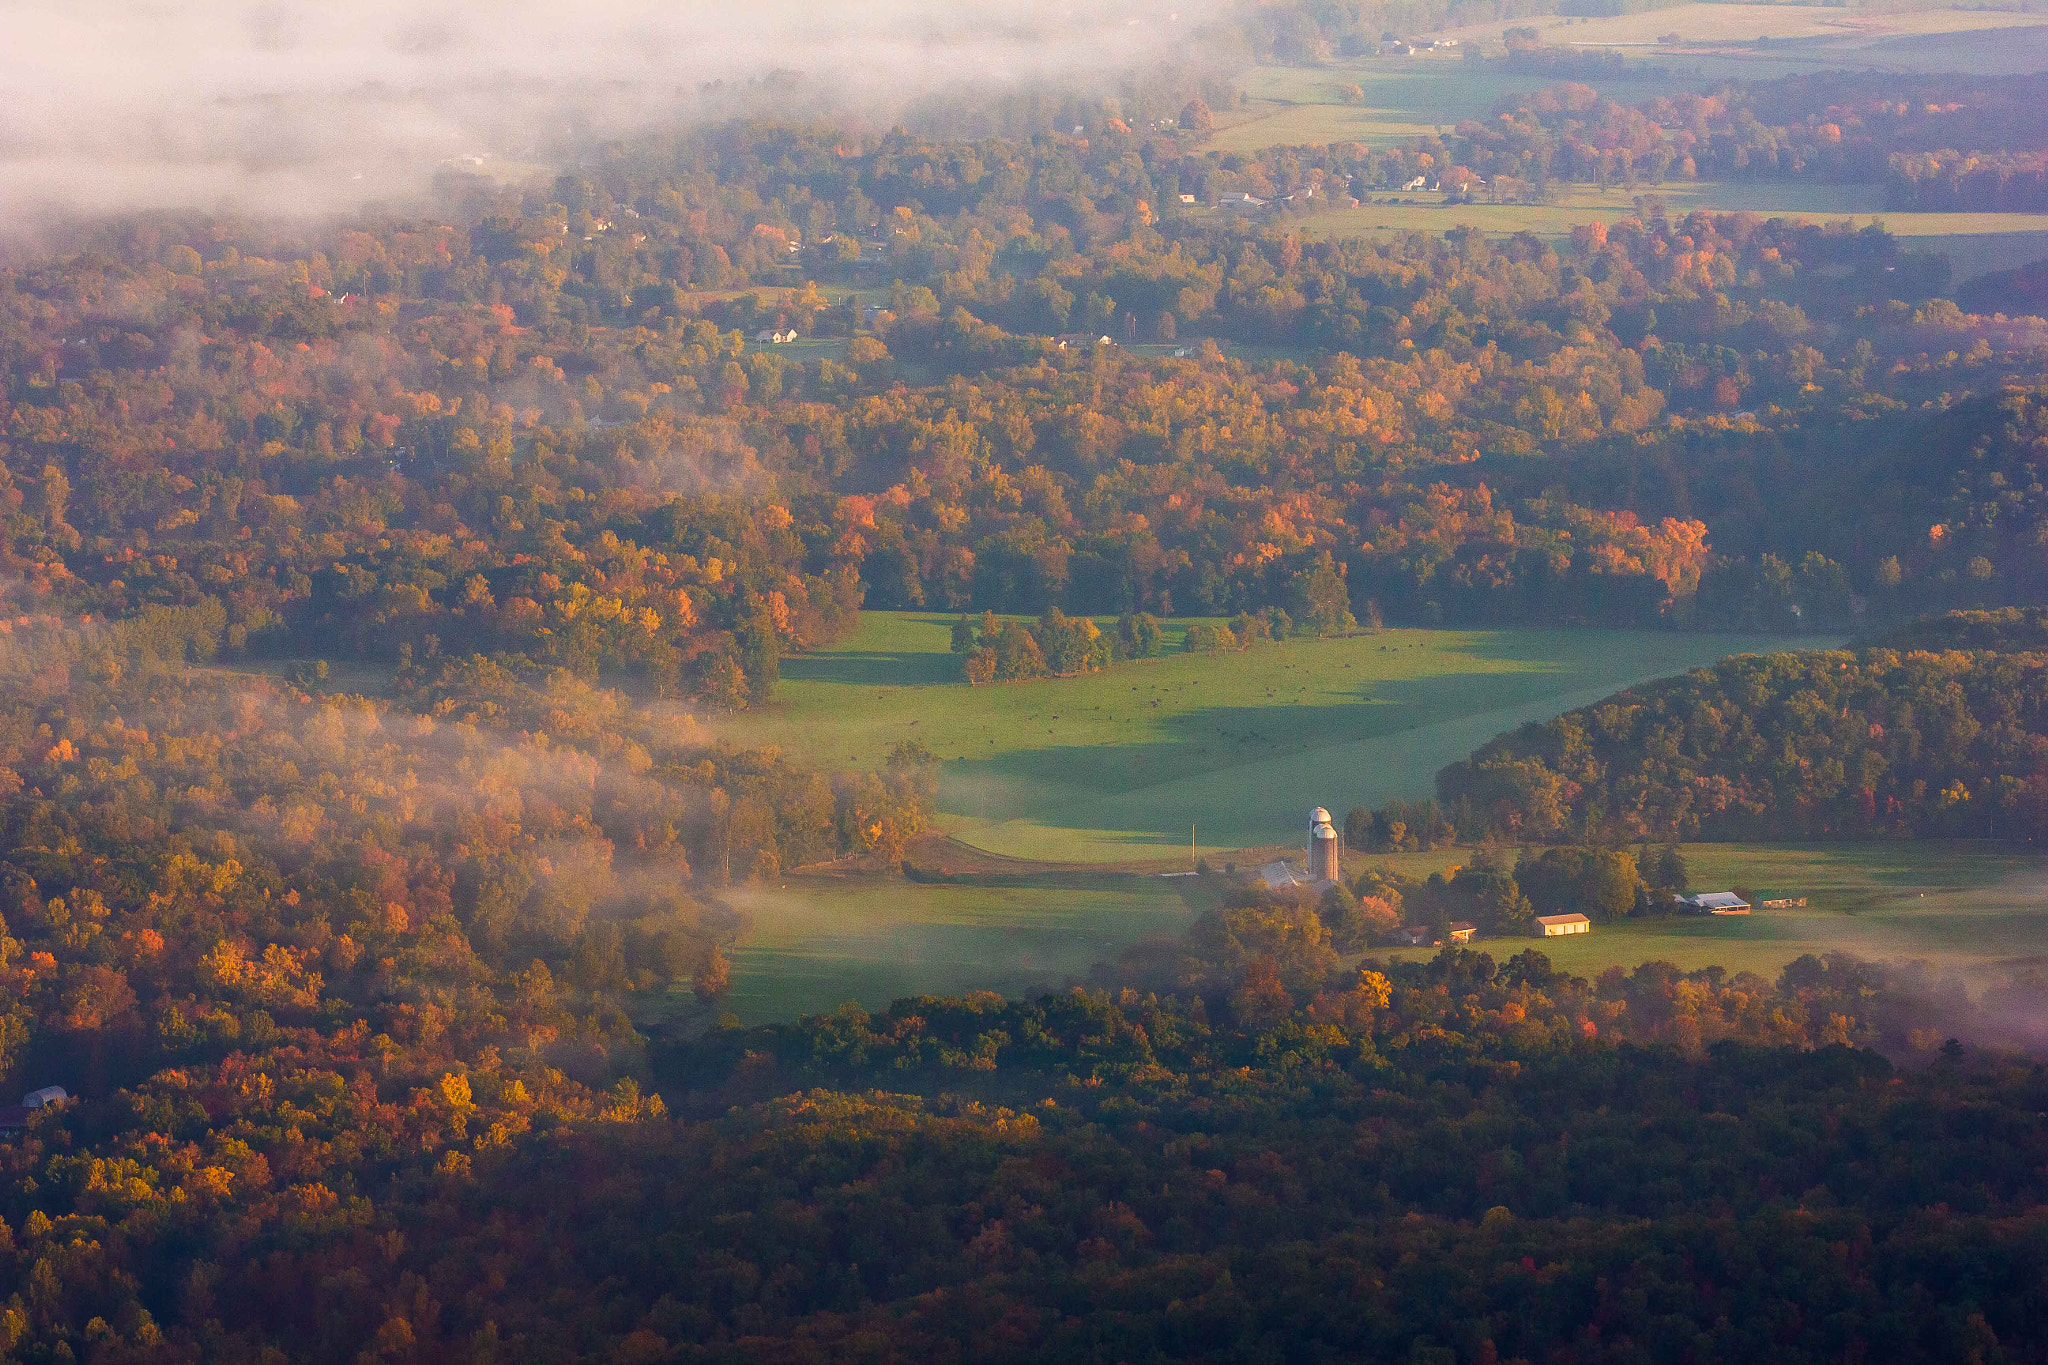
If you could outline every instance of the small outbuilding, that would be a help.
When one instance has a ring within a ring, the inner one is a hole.
[[[1275,891],[1310,885],[1310,880],[1301,871],[1283,860],[1275,860],[1260,868],[1258,875],[1268,888]]]
[[[1586,933],[1590,931],[1590,920],[1583,913],[1570,913],[1535,917],[1542,937],[1552,937]]]
[[[25,1127],[31,1115],[37,1110],[50,1105],[63,1103],[70,1098],[67,1091],[61,1086],[48,1086],[25,1093],[19,1105],[0,1107],[0,1132],[17,1131]]]

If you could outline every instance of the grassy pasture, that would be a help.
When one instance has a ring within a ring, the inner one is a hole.
[[[1972,30],[1892,36],[1856,43],[1841,55],[1840,65],[1860,65],[1911,73],[1965,72],[1976,75],[2031,74],[2048,68],[2048,15],[1999,15],[2012,26]],[[1807,55],[1795,49],[1795,60]],[[1823,63],[1832,54],[1819,53]]]
[[[1432,35],[1472,41],[1498,41],[1506,27],[1536,27],[1545,44],[1658,48],[1657,38],[1675,32],[1684,40],[1670,56],[1682,60],[1689,49],[1754,43],[1760,37],[1779,43],[1809,44],[1846,65],[1855,65],[1854,56],[1869,47],[1902,39],[1935,47],[1944,38],[1973,38],[2008,44],[2017,30],[2048,24],[2048,16],[1993,10],[1931,9],[1899,14],[1864,14],[1839,7],[1789,4],[1692,3],[1608,17],[1539,16],[1469,25]]]
[[[1510,72],[1495,64],[1476,64],[1441,58],[1393,59],[1369,58],[1340,67],[1259,66],[1239,78],[1252,103],[1241,109],[1217,111],[1218,129],[1204,150],[1245,153],[1276,145],[1319,145],[1348,140],[1381,147],[1450,128],[1461,120],[1483,118],[1504,97],[1529,93],[1555,83],[1540,76]],[[1341,87],[1356,83],[1366,92],[1363,104],[1344,104]],[[1661,82],[1634,98],[1647,98],[1663,87]],[[1615,98],[1628,98],[1616,89]]]
[[[1562,969],[1589,976],[1608,966],[1663,960],[1691,969],[1714,965],[1771,976],[1799,954],[1844,951],[1871,958],[1923,959],[1957,968],[2043,959],[2048,938],[2048,856],[1972,842],[1821,845],[1697,844],[1684,848],[1695,888],[1720,890],[1739,884],[1785,897],[1808,897],[1808,907],[1787,911],[1758,911],[1746,917],[1691,917],[1600,925],[1587,935],[1548,940],[1502,939],[1480,944],[1500,960],[1528,946],[1539,947]],[[1470,854],[1460,851],[1401,855],[1391,861],[1411,877],[1463,863]],[[1399,949],[1393,957],[1427,957],[1432,949]]]
[[[1658,197],[1673,216],[1700,210],[1848,221],[1859,227],[1876,222],[1923,250],[1925,240],[2011,233],[2034,237],[2048,232],[2048,214],[1899,212],[1885,210],[1881,186],[1801,183],[1696,181],[1676,182],[1634,190],[1574,184],[1554,205],[1446,204],[1440,195],[1417,193],[1393,196],[1418,202],[1399,204],[1380,202],[1323,210],[1292,221],[1296,230],[1309,237],[1373,235],[1375,229],[1437,231],[1462,223],[1475,223],[1492,231],[1561,234],[1582,223],[1635,216],[1638,196]]]
[[[1673,216],[1700,210],[1847,221],[1858,227],[1879,222],[1912,250],[1944,253],[1952,259],[1956,281],[2048,256],[2048,213],[1925,213],[1884,211],[1881,186],[1804,184],[1776,182],[1677,182],[1640,191],[1574,185],[1558,203],[1541,205],[1445,204],[1440,195],[1416,194],[1395,196],[1415,203],[1366,203],[1357,208],[1331,208],[1288,221],[1291,229],[1310,239],[1394,237],[1407,232],[1440,232],[1466,223],[1503,236],[1525,231],[1542,236],[1562,236],[1578,225],[1595,221],[1613,222],[1636,214],[1635,198],[1645,193],[1657,196]]]
[[[1822,67],[1987,74],[2048,69],[2048,15],[1950,9],[1873,16],[1825,6],[1701,3],[1592,20],[1541,15],[1513,22],[1541,29],[1547,44],[1624,49],[1637,62],[1626,73],[1597,80],[1602,94],[1627,103],[1717,80],[1769,78]],[[1497,41],[1507,22],[1491,22],[1445,32],[1468,46],[1404,58],[1366,57],[1319,67],[1261,66],[1239,77],[1249,102],[1239,109],[1220,111],[1210,151],[1245,153],[1277,145],[1321,145],[1344,140],[1386,146],[1488,115],[1498,100],[1554,84],[1555,78],[1462,59],[1473,42]],[[1920,214],[1883,212],[1880,186],[1699,183],[1657,187],[1675,212],[1705,209],[1881,223],[1919,249],[1949,254],[1958,280],[2048,256],[2048,214]],[[1418,202],[1330,209],[1286,222],[1294,230],[1315,238],[1391,235],[1471,224],[1499,234],[1561,235],[1584,223],[1628,216],[1635,192],[1579,186],[1560,203],[1545,205],[1446,205],[1435,195],[1400,195]],[[1340,92],[1353,83],[1365,91],[1362,104],[1346,104]],[[1676,32],[1683,44],[1659,45],[1657,36]]]
[[[994,990],[1013,995],[1058,986],[1141,939],[1175,936],[1214,901],[1212,885],[1199,879],[1111,874],[1049,874],[935,885],[896,881],[788,878],[779,886],[740,888],[726,898],[747,917],[748,928],[733,951],[730,1008],[747,1025],[832,1009],[851,1000],[874,1009],[903,996]]]
[[[945,761],[939,801],[942,827],[968,844],[1000,854],[1050,862],[1117,863],[1185,857],[1192,822],[1201,848],[1219,851],[1291,841],[1308,807],[1321,803],[1335,810],[1428,794],[1436,770],[1503,730],[1583,704],[1633,682],[1680,672],[1735,653],[1803,644],[1764,637],[1597,631],[1390,631],[1342,640],[1298,640],[1215,658],[1176,653],[1083,677],[970,688],[958,681],[944,613],[865,613],[860,633],[834,648],[786,661],[775,706],[718,723],[720,733],[742,745],[772,745],[824,768],[873,767],[901,740],[918,738]]]
[[[1202,880],[1108,873],[1028,871],[937,885],[857,879],[789,878],[779,887],[742,888],[728,897],[750,924],[734,951],[731,1008],[747,1024],[785,1019],[855,1001],[872,1008],[907,995],[992,990],[1013,994],[1060,986],[1142,938],[1175,936],[1215,901],[1213,885]],[[1810,899],[1805,910],[1601,925],[1588,935],[1556,940],[1500,939],[1476,944],[1501,960],[1529,946],[1542,950],[1562,969],[1590,977],[1606,967],[1661,959],[1691,969],[1713,965],[1772,977],[1799,954],[1843,950],[1874,958],[1922,958],[1960,969],[2041,958],[2048,932],[2048,858],[1968,843],[1862,845],[1691,845],[1684,849],[1698,888],[1741,885]],[[1417,878],[1464,862],[1469,850],[1375,858]],[[1415,959],[1433,956],[1434,949],[1375,949],[1374,956]]]

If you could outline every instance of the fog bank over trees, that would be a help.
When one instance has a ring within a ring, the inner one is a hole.
[[[601,0],[566,8],[523,0],[219,5],[101,0],[61,6],[13,0],[0,4],[0,76],[11,98],[0,124],[0,210],[110,211],[224,206],[292,214],[325,212],[419,191],[444,164],[488,170],[528,160],[549,161],[591,139],[743,108],[789,116],[854,113],[884,122],[918,99],[958,89],[990,93],[1049,80],[1078,88],[1178,51],[1218,5],[1214,0],[1118,0],[1081,8],[1008,1],[960,6],[917,0],[824,7],[784,0],[737,6]]]

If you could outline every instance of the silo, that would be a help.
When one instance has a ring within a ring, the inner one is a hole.
[[[1310,834],[1307,850],[1308,877],[1312,880],[1338,880],[1340,876],[1338,838],[1327,809],[1318,806],[1312,813]]]

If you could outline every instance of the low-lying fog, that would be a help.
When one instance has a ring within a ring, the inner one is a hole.
[[[1179,50],[1217,0],[1107,0],[1078,6],[1022,0],[911,0],[825,5],[789,0],[745,4],[604,0],[568,5],[530,0],[229,0],[0,0],[0,212],[228,206],[311,214],[419,189],[440,165],[541,160],[587,139],[728,108],[724,91],[773,78],[769,107],[795,115],[824,106],[885,117],[911,100],[952,89],[990,90],[1038,81],[1086,82]]]

